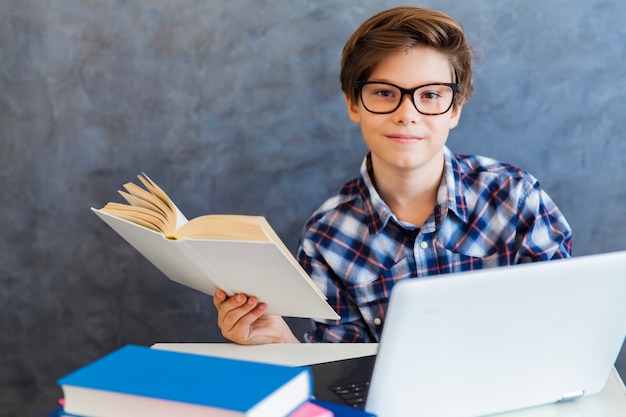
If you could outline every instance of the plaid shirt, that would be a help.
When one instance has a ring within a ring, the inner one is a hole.
[[[367,156],[361,165],[361,176],[349,182],[312,214],[304,228],[297,254],[298,260],[327,297],[330,305],[340,314],[341,319],[316,322],[316,328],[305,335],[309,342],[376,342],[380,339],[390,294],[395,283],[404,279],[569,257],[571,249],[571,230],[565,218],[534,177],[516,167],[483,157],[455,155],[445,147],[445,172],[438,190],[437,203],[434,211],[421,228],[398,220],[376,191],[370,176],[371,165]]]

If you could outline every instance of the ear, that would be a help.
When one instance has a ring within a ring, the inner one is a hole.
[[[354,103],[345,93],[344,95],[350,120],[357,124],[360,124],[360,116],[358,103]]]
[[[453,129],[458,125],[460,118],[462,110],[463,105],[461,104],[460,104],[453,108],[450,118],[449,123],[449,129]]]

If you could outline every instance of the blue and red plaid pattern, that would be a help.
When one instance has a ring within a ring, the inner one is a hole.
[[[438,193],[438,200],[434,212],[421,228],[399,221],[378,194],[371,180],[369,158],[363,160],[359,177],[349,182],[312,214],[305,226],[297,254],[297,259],[327,297],[330,302],[342,319],[316,322],[316,328],[307,334],[307,340],[315,342],[378,342],[381,335],[390,294],[398,280],[569,257],[571,253],[571,230],[565,218],[534,177],[514,166],[483,157],[455,155],[445,147],[445,171]]]

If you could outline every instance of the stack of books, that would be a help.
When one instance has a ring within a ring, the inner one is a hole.
[[[57,380],[63,391],[63,409],[54,412],[54,417],[169,417],[174,416],[197,417],[293,417],[374,416],[365,412],[313,399],[313,378],[309,367],[294,367],[194,354],[160,350],[134,345],[127,345]]]

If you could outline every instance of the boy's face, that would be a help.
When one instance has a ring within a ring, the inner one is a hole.
[[[460,105],[441,115],[429,116],[418,113],[409,95],[405,95],[399,107],[391,114],[374,114],[365,109],[360,99],[356,104],[347,99],[347,103],[350,119],[361,126],[362,136],[372,155],[372,161],[375,171],[381,174],[380,170],[407,170],[428,175],[441,175],[443,167],[443,148],[448,138],[449,130],[457,126],[461,111]],[[368,81],[376,81],[390,83],[408,89],[431,83],[454,83],[451,67],[445,56],[430,48],[422,47],[415,47],[407,51],[391,55],[376,67]]]

